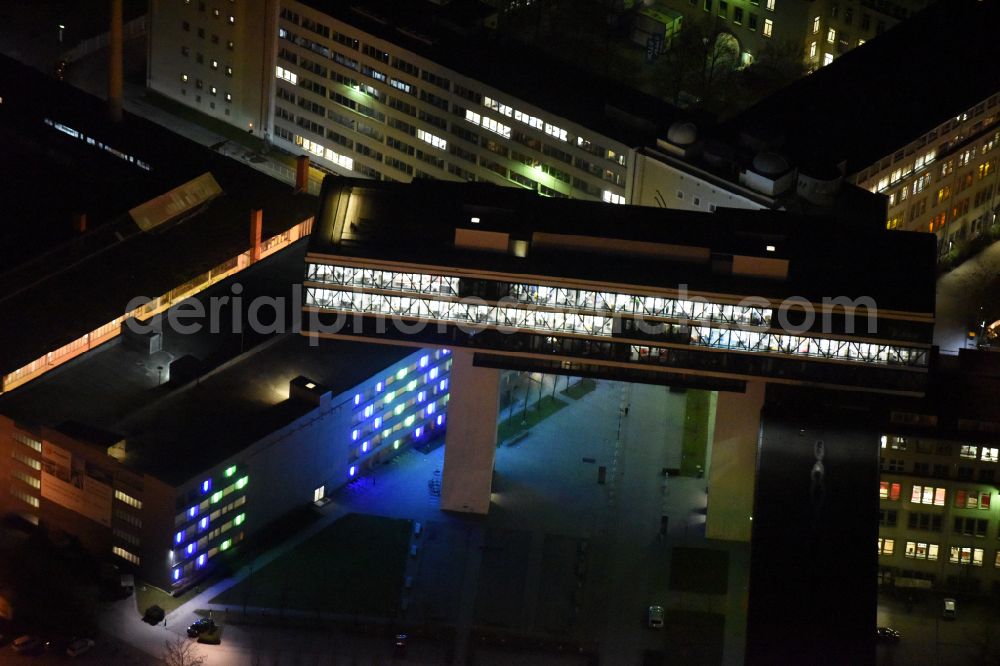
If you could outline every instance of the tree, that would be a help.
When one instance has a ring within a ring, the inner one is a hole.
[[[181,636],[178,636],[173,639],[165,641],[164,645],[163,660],[166,666],[202,666],[205,661],[205,657],[199,654],[195,644]]]

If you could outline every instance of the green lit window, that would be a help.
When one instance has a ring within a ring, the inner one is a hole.
[[[386,404],[387,404],[393,401],[395,397],[395,391],[389,391],[385,396],[384,400]]]
[[[213,504],[217,503],[222,499],[223,495],[223,491],[218,491],[212,495],[211,498],[211,503]]]
[[[220,550],[223,551],[227,550],[231,545],[232,544],[232,540],[231,539],[227,539],[220,544]]]
[[[237,526],[241,525],[244,522],[245,518],[245,514],[240,514],[234,518],[233,524]]]
[[[235,473],[237,469],[235,465],[229,467],[225,470],[224,474],[226,478],[232,477]]]
[[[404,368],[399,370],[396,374],[396,379],[398,380],[402,380],[407,374],[407,370],[408,369]]]
[[[405,405],[399,404],[394,410],[394,415],[398,415],[403,412],[404,408],[405,410]]]
[[[248,477],[244,476],[237,481],[236,485],[236,489],[238,490],[243,488],[247,485],[248,481]]]

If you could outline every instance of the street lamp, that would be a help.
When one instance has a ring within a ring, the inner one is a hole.
[[[58,42],[62,44],[64,36],[64,31],[66,27],[65,25],[60,23],[59,25],[58,23]]]

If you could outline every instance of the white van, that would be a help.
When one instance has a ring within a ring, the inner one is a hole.
[[[943,600],[943,619],[949,619],[954,620],[956,617],[956,600],[952,598],[947,598]]]

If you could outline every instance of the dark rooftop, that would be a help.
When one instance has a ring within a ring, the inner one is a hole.
[[[104,448],[124,438],[128,444],[125,465],[173,484],[180,484],[204,468],[222,461],[313,408],[288,398],[289,382],[300,374],[330,389],[334,397],[414,351],[410,348],[326,340],[311,348],[308,339],[293,332],[267,337],[232,334],[230,311],[223,310],[219,319],[225,329],[215,335],[207,330],[188,336],[165,327],[163,350],[150,355],[135,351],[122,344],[109,344],[78,358],[24,386],[0,396],[0,413],[29,424],[51,427]],[[305,246],[302,242],[251,267],[236,277],[220,282],[197,296],[204,305],[210,298],[233,294],[231,288],[237,281],[244,287],[244,308],[254,294],[287,298],[293,285],[301,279]],[[172,361],[192,356],[202,361],[201,381],[179,388],[168,381]],[[247,352],[239,355],[244,342]]]
[[[971,0],[941,0],[890,30],[758,103],[730,121],[732,132],[742,130],[758,136],[784,137],[786,148],[800,163],[814,158],[835,163],[846,161],[848,174],[859,171],[1000,90],[997,66],[1000,61],[1000,39],[996,33],[1000,20],[1000,2]]]
[[[934,314],[934,238],[925,234],[859,229],[851,234],[838,233],[840,220],[806,217],[783,212],[724,209],[705,213],[547,198],[526,191],[483,184],[418,180],[408,185],[328,177],[324,183],[322,208],[310,240],[309,252],[434,265],[669,289],[687,288],[690,292],[785,298],[797,295],[818,302],[824,297],[873,297],[882,311]],[[713,271],[709,261],[690,262],[613,252],[606,241],[632,241],[709,249],[713,257],[731,255],[790,260],[787,280],[728,275]],[[531,247],[523,259],[508,253],[465,250],[453,246],[457,229],[506,233],[513,239],[531,240],[533,234],[590,236],[604,256],[573,249]],[[364,198],[357,206],[358,222],[350,237],[335,244],[332,208],[341,193]]]
[[[293,194],[289,186],[142,119],[126,114],[122,124],[109,122],[103,101],[0,55],[0,141],[6,147],[0,162],[7,177],[0,185],[0,211],[5,221],[0,227],[0,320],[19,324],[0,327],[0,373],[9,372],[124,314],[126,304],[133,296],[159,296],[247,250],[250,244],[249,211],[263,209],[263,238],[280,233],[312,215],[318,200],[306,194]],[[213,175],[223,194],[152,231],[141,232],[128,211],[206,173]],[[72,213],[87,213],[87,231],[81,234],[72,229]]]
[[[651,143],[671,122],[690,115],[657,98],[614,81],[582,70],[568,62],[552,62],[550,56],[523,42],[506,40],[494,31],[482,26],[484,19],[496,10],[477,0],[464,0],[441,6],[425,0],[299,0],[304,4],[503,92],[630,146]]]

